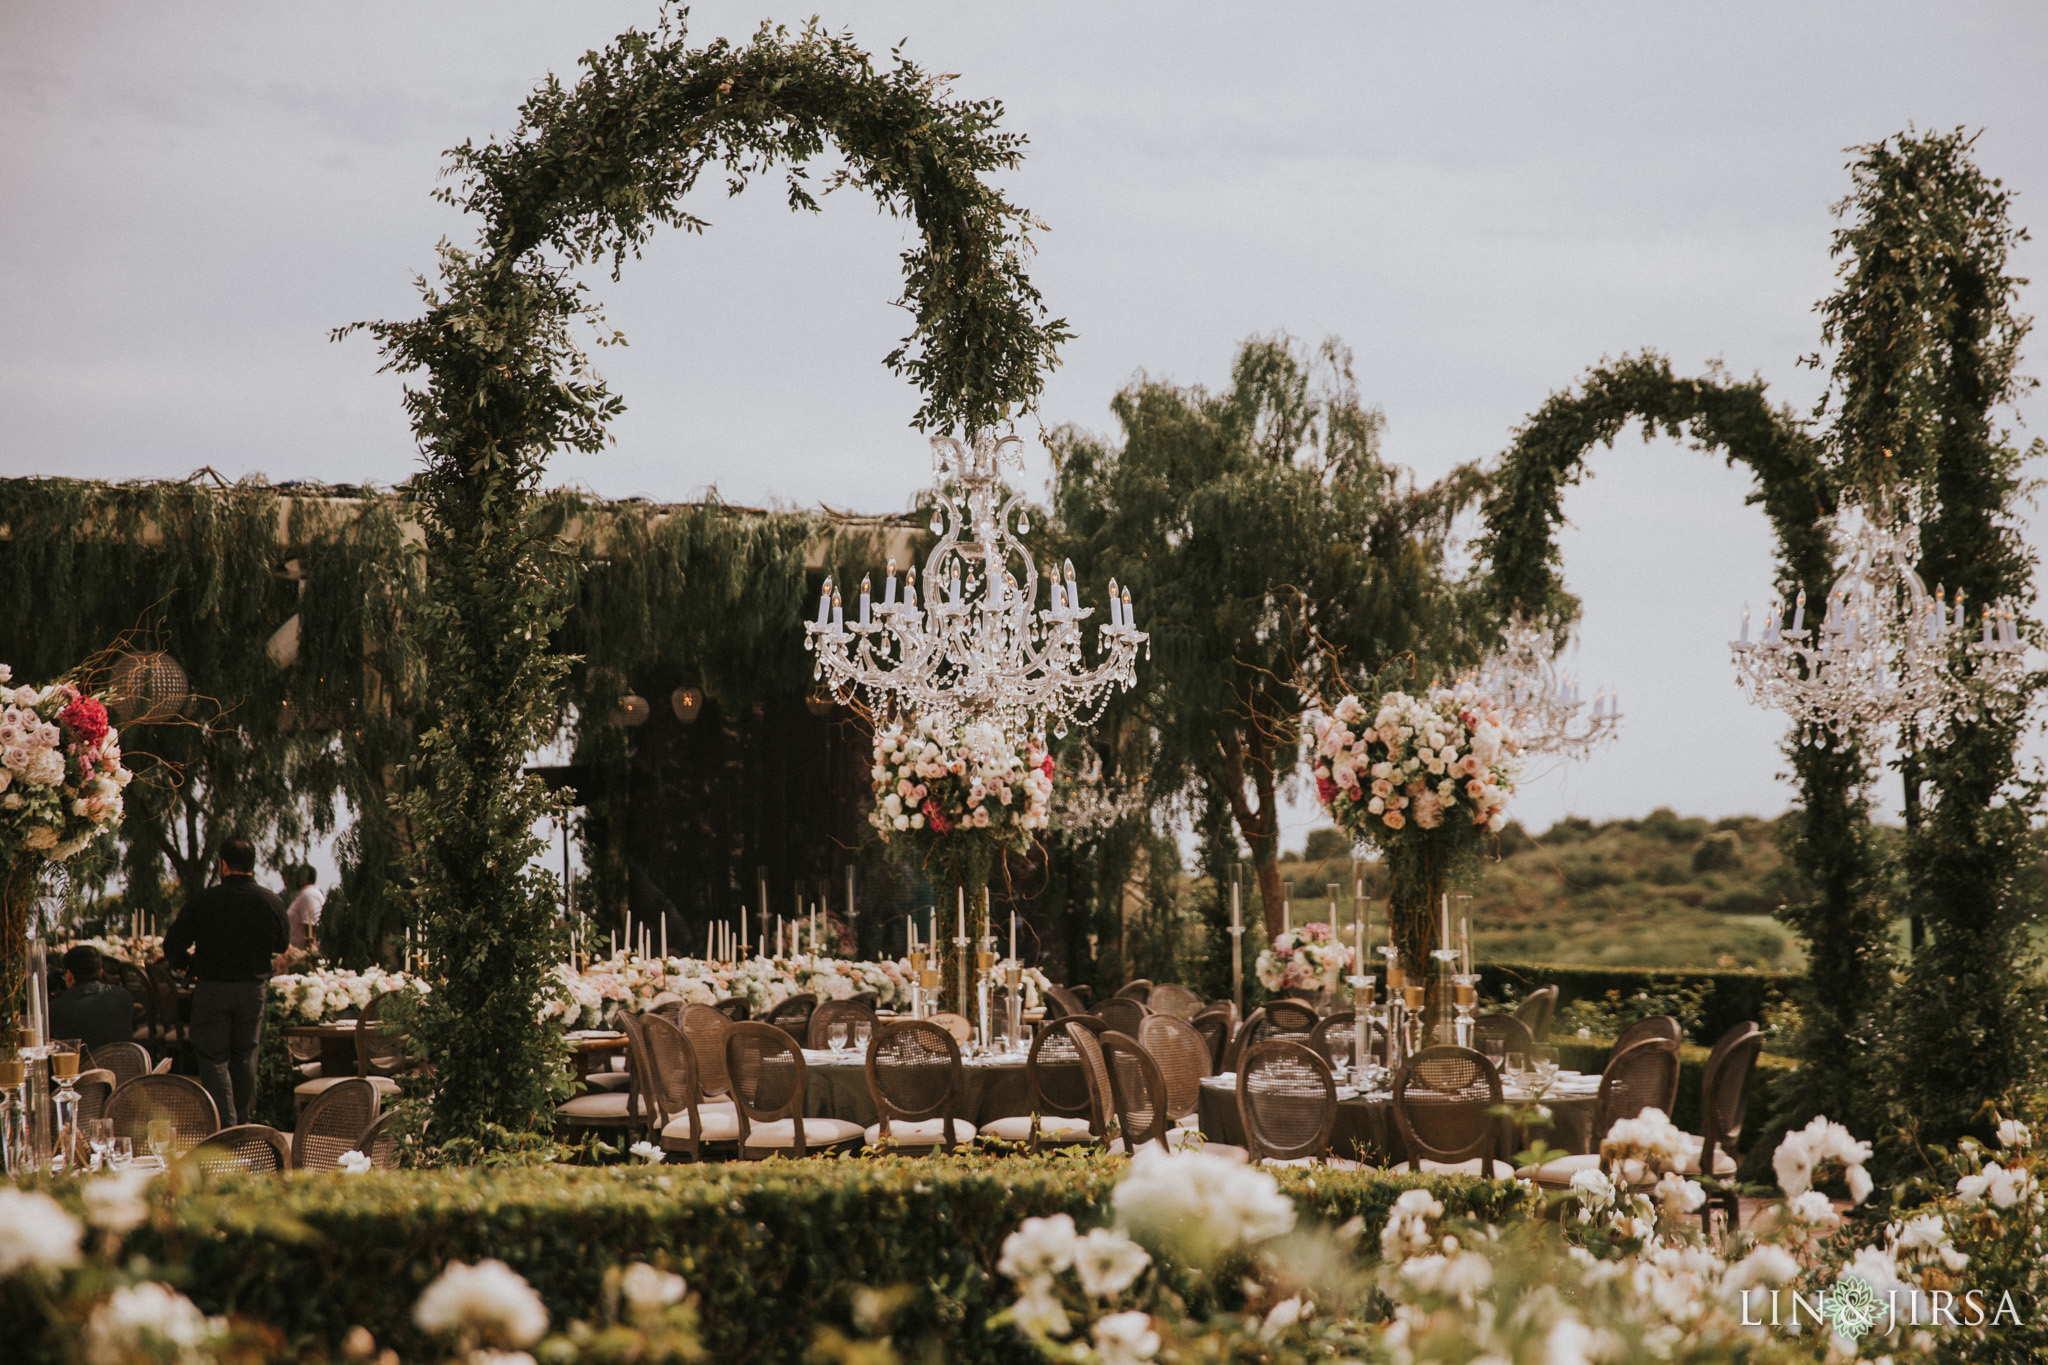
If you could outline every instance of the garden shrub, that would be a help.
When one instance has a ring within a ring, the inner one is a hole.
[[[138,1230],[128,1248],[154,1258],[183,1259],[190,1275],[184,1289],[207,1313],[235,1312],[274,1326],[303,1351],[332,1352],[359,1323],[408,1360],[423,1353],[409,1314],[420,1291],[447,1262],[497,1256],[533,1283],[557,1324],[593,1313],[607,1268],[642,1259],[682,1274],[700,1299],[703,1341],[710,1360],[803,1363],[819,1326],[848,1329],[857,1288],[907,1286],[912,1292],[894,1321],[898,1341],[935,1341],[948,1361],[1030,1362],[1036,1355],[1011,1329],[986,1323],[1009,1299],[994,1270],[1003,1240],[1023,1218],[1065,1212],[1084,1226],[1106,1217],[1106,1198],[1126,1164],[1106,1157],[961,1157],[816,1160],[616,1168],[554,1168],[241,1177],[216,1186],[223,1199],[183,1201],[175,1227]],[[1361,1217],[1367,1245],[1375,1244],[1391,1203],[1406,1189],[1426,1185],[1450,1210],[1497,1222],[1514,1216],[1527,1196],[1515,1186],[1455,1178],[1287,1170],[1277,1174],[1304,1213],[1334,1224]]]
[[[1647,997],[1685,997],[1694,1016],[1680,1019],[1692,1041],[1708,1045],[1737,1023],[1747,1020],[1762,1023],[1804,984],[1801,973],[1740,968],[1718,969],[1653,969],[1531,962],[1491,962],[1479,964],[1482,997],[1514,1001],[1543,986],[1558,985],[1560,1013],[1578,1001],[1617,1002],[1633,1007],[1644,1005]],[[1612,1013],[1623,1024],[1645,1014],[1675,1012],[1660,1006]]]

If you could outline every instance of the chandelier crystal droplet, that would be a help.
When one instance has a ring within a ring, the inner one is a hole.
[[[940,537],[919,574],[911,567],[900,585],[893,559],[888,565],[879,602],[864,578],[852,621],[840,591],[827,579],[813,621],[806,623],[805,648],[818,651],[818,674],[842,703],[861,693],[878,715],[927,718],[941,722],[992,720],[1014,733],[1095,720],[1113,692],[1134,685],[1136,652],[1150,637],[1135,628],[1131,592],[1109,583],[1106,620],[1096,626],[1099,661],[1090,666],[1084,653],[1082,626],[1098,609],[1084,605],[1072,561],[1049,569],[1042,607],[1039,571],[1029,550],[1015,535],[1029,532],[1020,492],[1003,499],[1002,469],[1022,469],[1021,438],[983,432],[971,447],[949,436],[931,439],[936,474],[932,533]]]
[[[1738,639],[1729,642],[1738,683],[1754,702],[1786,711],[1802,726],[1858,738],[1908,723],[1926,732],[1943,726],[1973,694],[2011,686],[2024,666],[2025,647],[2010,604],[1990,603],[1979,612],[1980,639],[1969,640],[1969,606],[1959,588],[1951,601],[1939,585],[1931,595],[1914,567],[1920,558],[1918,524],[1911,508],[1896,519],[1884,503],[1872,514],[1846,504],[1837,520],[1837,543],[1848,545],[1847,569],[1835,582],[1824,603],[1811,608],[1802,590],[1791,604],[1788,620],[1783,601],[1773,601],[1757,638],[1752,639],[1749,612],[1744,608]]]

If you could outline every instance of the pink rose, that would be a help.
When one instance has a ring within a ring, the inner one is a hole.
[[[1381,816],[1383,823],[1390,829],[1398,830],[1404,827],[1406,820],[1399,810],[1390,809]]]

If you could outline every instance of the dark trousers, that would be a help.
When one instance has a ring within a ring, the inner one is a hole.
[[[251,1120],[257,1076],[259,1040],[267,987],[265,982],[201,982],[194,989],[188,1035],[194,1052],[200,1081],[215,1100],[223,1128]]]

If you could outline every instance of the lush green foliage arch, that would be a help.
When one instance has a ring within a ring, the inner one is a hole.
[[[1597,444],[1610,445],[1629,423],[1640,420],[1646,432],[1690,440],[1750,469],[1778,541],[1777,584],[1787,598],[1802,589],[1819,601],[1836,577],[1828,523],[1837,495],[1820,446],[1788,410],[1768,404],[1761,381],[1677,377],[1664,358],[1647,353],[1591,370],[1576,392],[1553,395],[1516,434],[1496,476],[1477,550],[1489,565],[1494,609],[1564,626],[1577,611],[1558,574],[1562,492],[1582,478],[1587,454]],[[1853,745],[1823,734],[1789,738],[1787,747],[1805,813],[1790,853],[1808,888],[1809,898],[1780,911],[1808,940],[1807,1053],[1828,1063],[1815,1069],[1814,1106],[1838,1117],[1870,1112],[1881,1011],[1890,976],[1888,913],[1866,809],[1869,760]]]
[[[763,28],[749,44],[688,48],[681,18],[671,14],[653,34],[631,32],[582,60],[583,78],[571,88],[550,78],[525,103],[507,140],[452,153],[459,184],[443,197],[483,219],[475,252],[446,247],[422,318],[368,325],[394,370],[426,374],[406,399],[425,467],[414,482],[428,565],[418,625],[428,667],[423,730],[399,809],[411,836],[415,902],[439,985],[417,1019],[418,1037],[434,1063],[437,1133],[461,1143],[547,1123],[559,1084],[558,1039],[533,1021],[554,944],[555,889],[529,868],[535,820],[553,807],[537,779],[521,777],[521,760],[551,730],[566,664],[545,650],[567,604],[563,557],[536,514],[538,483],[551,452],[597,449],[619,404],[570,338],[571,325],[589,315],[573,271],[608,255],[615,273],[659,226],[704,227],[681,203],[705,172],[724,172],[729,193],[780,164],[792,208],[817,206],[802,168],[830,144],[845,163],[826,188],[852,184],[916,226],[920,239],[904,256],[906,306],[916,328],[885,361],[924,391],[917,426],[975,430],[1033,401],[1067,329],[1047,316],[1022,267],[1032,220],[984,180],[1019,163],[1022,139],[997,131],[1000,105],[949,98],[944,81],[901,59],[882,72],[846,37]]]

